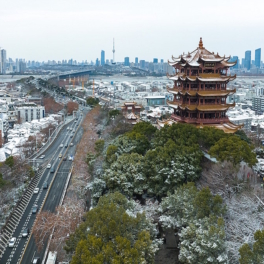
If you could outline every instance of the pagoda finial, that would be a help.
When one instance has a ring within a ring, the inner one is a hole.
[[[200,37],[199,46],[200,49],[203,49],[204,48],[203,45],[202,37]]]

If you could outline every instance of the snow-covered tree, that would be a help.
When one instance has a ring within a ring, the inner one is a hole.
[[[131,196],[135,193],[136,194],[143,194],[144,190],[146,190],[148,185],[147,185],[145,176],[143,172],[143,166],[144,158],[141,154],[133,153],[131,154],[124,154],[118,157],[117,161],[111,164],[110,168],[104,171],[103,178],[106,183],[107,188],[113,191],[120,191],[126,195]]]
[[[198,184],[199,188],[209,187],[213,194],[220,194],[226,206],[225,223],[226,240],[228,259],[229,263],[233,263],[235,264],[239,263],[239,248],[245,243],[251,245],[254,243],[254,233],[258,230],[262,230],[264,227],[264,205],[262,201],[258,196],[262,194],[263,191],[260,186],[256,185],[257,180],[252,171],[249,167],[242,163],[240,166],[235,167],[229,162],[225,162],[207,166],[204,170]],[[253,175],[249,179],[247,175]]]
[[[213,196],[208,187],[199,191],[195,186],[194,183],[187,183],[175,190],[174,194],[170,194],[162,200],[160,208],[161,215],[159,220],[163,227],[168,229],[172,228],[179,231],[180,243],[180,254],[179,258],[182,263],[226,263],[227,258],[224,241],[225,237],[224,225],[224,221],[221,217],[225,210],[220,195]]]
[[[145,168],[145,172],[147,176],[149,186],[148,193],[164,196],[169,192],[173,193],[176,188],[184,183],[197,180],[199,177],[200,168],[195,165],[192,159],[194,155],[187,157],[180,155],[170,156],[170,160],[166,162],[162,161],[160,157],[159,150],[151,150],[146,154]],[[152,152],[155,156],[154,160],[149,159],[149,153]]]
[[[240,264],[244,264],[253,263],[260,264],[264,263],[264,230],[260,231],[261,230],[257,230],[254,236],[255,241],[251,248],[249,244],[244,244],[239,250],[240,255],[240,259],[239,260]]]
[[[188,183],[182,186],[175,190],[174,194],[168,195],[169,196],[163,199],[160,205],[160,209],[161,215],[159,220],[164,228],[179,228],[187,225],[193,219],[195,215],[194,210],[194,206],[193,202],[196,196],[198,191],[193,183]]]
[[[187,227],[183,227],[180,234],[179,233],[181,243],[180,244],[180,249],[179,260],[183,263],[189,264],[196,263],[227,263],[227,255],[225,251],[225,242],[224,221],[221,217],[217,220],[206,217],[202,219],[193,220]]]
[[[92,194],[93,202],[97,203],[99,199],[102,195],[105,188],[106,188],[106,184],[104,180],[99,178],[95,178],[92,182],[90,182],[87,184],[85,189],[89,189],[90,190]]]

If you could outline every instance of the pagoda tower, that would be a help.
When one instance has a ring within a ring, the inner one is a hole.
[[[172,57],[173,62],[167,62],[175,68],[176,74],[173,76],[168,76],[174,83],[173,89],[167,88],[168,92],[174,95],[173,101],[167,101],[167,103],[170,107],[174,108],[174,112],[171,117],[171,121],[176,122],[187,123],[195,125],[199,127],[212,126],[223,130],[227,133],[233,133],[242,127],[231,123],[226,115],[228,109],[235,106],[235,103],[231,104],[226,103],[227,96],[236,92],[236,90],[227,90],[227,83],[235,79],[236,75],[232,76],[228,74],[228,69],[236,64],[238,62],[228,62],[230,57],[221,56],[204,48],[202,38],[200,38],[199,45],[193,52],[181,55],[178,58]]]

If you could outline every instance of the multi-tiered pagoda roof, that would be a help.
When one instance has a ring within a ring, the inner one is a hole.
[[[177,58],[172,56],[172,61],[167,62],[175,68],[176,73],[172,76],[167,77],[174,82],[173,88],[167,88],[167,91],[173,94],[173,101],[167,101],[167,104],[174,109],[174,113],[171,117],[174,122],[181,122],[193,124],[200,127],[207,126],[213,126],[221,129],[229,133],[233,133],[241,127],[231,123],[226,115],[226,111],[231,107],[235,107],[235,104],[229,104],[226,102],[227,96],[236,92],[235,88],[231,90],[227,89],[227,83],[235,79],[237,75],[228,75],[228,69],[236,64],[236,62],[229,62],[230,57],[221,56],[209,51],[203,47],[202,39],[200,39],[199,45],[194,51],[181,55]]]

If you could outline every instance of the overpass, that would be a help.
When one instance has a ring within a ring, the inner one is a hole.
[[[86,71],[82,71],[72,72],[72,71],[62,74],[58,75],[57,78],[61,79],[65,79],[75,77],[86,75],[90,74],[93,71],[91,70],[84,70]]]

